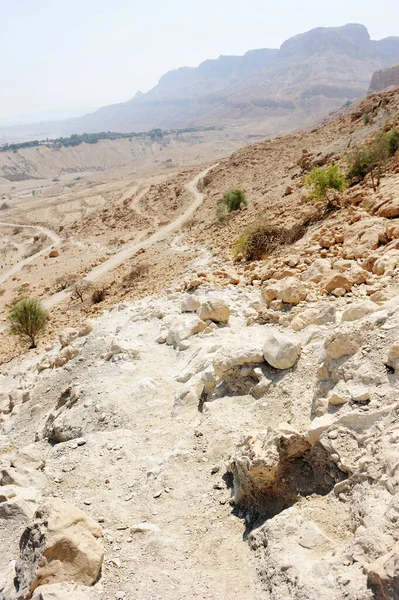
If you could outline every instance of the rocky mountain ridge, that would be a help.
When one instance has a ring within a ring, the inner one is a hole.
[[[146,131],[155,127],[170,128],[204,125],[240,128],[246,133],[254,133],[268,136],[281,134],[306,126],[349,101],[364,95],[367,91],[374,71],[399,61],[399,38],[392,37],[372,42],[365,26],[357,24],[349,24],[341,27],[317,28],[285,41],[279,50],[267,49],[253,50],[240,57],[224,56],[203,62],[198,68],[184,67],[165,74],[154,88],[145,94],[139,94],[127,102],[105,107],[83,117],[62,122],[34,125],[29,129],[29,139],[37,135],[69,135],[73,133],[108,131]],[[5,136],[23,134],[22,128],[3,131]]]
[[[374,73],[370,84],[369,93],[381,92],[389,89],[393,89],[399,87],[399,63],[389,67],[385,69],[380,70]]]

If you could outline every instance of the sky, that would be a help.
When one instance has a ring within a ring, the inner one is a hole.
[[[26,117],[71,116],[105,105],[128,100],[139,90],[146,92],[156,84],[162,74],[180,66],[196,66],[206,58],[216,58],[222,54],[242,54],[253,48],[277,48],[289,37],[319,26],[338,26],[350,22],[359,22],[367,26],[373,40],[399,34],[399,0],[334,0],[328,3],[318,0],[113,0],[0,0],[0,53],[1,59],[0,123],[22,120]]]

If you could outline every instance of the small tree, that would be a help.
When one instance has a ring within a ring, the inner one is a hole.
[[[346,183],[344,177],[341,172],[338,165],[335,164],[325,168],[315,167],[305,179],[305,185],[312,188],[310,194],[311,198],[316,201],[321,201],[327,199],[330,204],[331,199],[328,194],[329,189],[341,192],[346,188]]]
[[[10,333],[21,338],[22,341],[26,341],[30,344],[29,348],[36,348],[36,342],[38,335],[44,331],[49,320],[49,316],[47,311],[43,306],[40,300],[32,298],[20,298],[12,307],[8,315],[9,329]]]
[[[247,201],[245,197],[245,193],[242,189],[237,189],[232,191],[225,194],[223,198],[223,202],[227,207],[229,213],[240,209],[242,205],[246,205]]]
[[[78,300],[79,298],[82,303],[84,302],[84,298],[93,290],[93,284],[87,280],[83,279],[84,280],[77,281],[73,286],[73,292]]]

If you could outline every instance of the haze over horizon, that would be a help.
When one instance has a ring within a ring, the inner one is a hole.
[[[391,0],[383,0],[377,5],[356,1],[349,3],[339,0],[334,5],[334,11],[314,0],[305,1],[282,0],[279,4],[257,0],[236,0],[202,1],[200,12],[182,0],[173,0],[166,5],[159,0],[150,0],[144,5],[126,0],[116,0],[111,4],[106,0],[86,0],[83,4],[75,0],[53,2],[49,0],[16,0],[12,3],[0,0],[2,22],[6,24],[0,43],[3,53],[8,58],[3,64],[3,92],[0,99],[0,122],[4,125],[23,120],[28,115],[47,115],[63,112],[65,117],[84,113],[94,107],[125,101],[133,97],[138,90],[146,92],[155,85],[165,72],[183,66],[196,66],[207,58],[216,58],[222,54],[242,54],[253,48],[277,48],[289,37],[316,27],[340,26],[350,21],[365,24],[373,40],[398,34],[399,4]]]

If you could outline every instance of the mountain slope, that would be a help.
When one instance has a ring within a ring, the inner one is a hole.
[[[399,60],[399,38],[389,38],[379,41],[372,41],[366,28],[361,25],[351,24],[336,28],[318,28],[292,38],[283,43],[280,50],[254,50],[241,57],[227,57],[206,61],[197,68],[182,68],[164,75],[156,87],[128,102],[103,108],[96,112],[73,121],[68,127],[73,129],[94,131],[99,129],[142,130],[158,127],[181,127],[197,124],[245,125],[252,122],[261,123],[261,133],[279,133],[296,127],[301,124],[340,106],[347,101],[366,94],[373,71]],[[282,118],[287,121],[285,125],[278,120]]]

